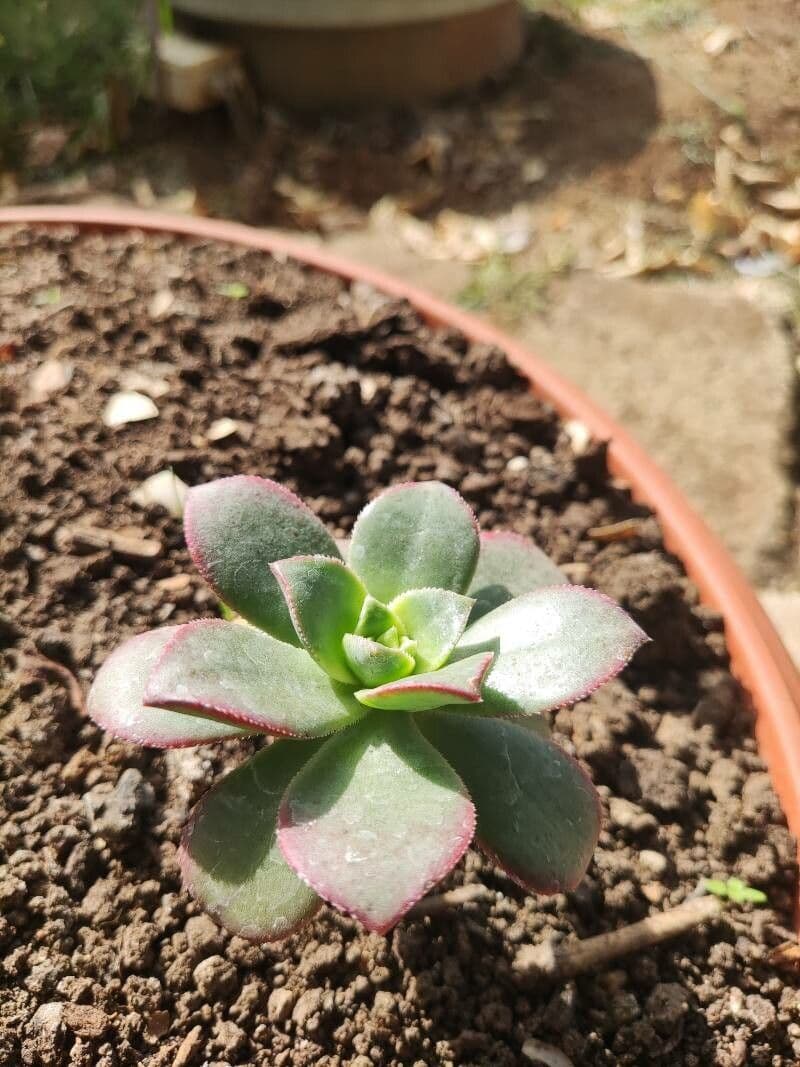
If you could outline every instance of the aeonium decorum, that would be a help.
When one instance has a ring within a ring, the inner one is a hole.
[[[569,585],[559,570],[530,541],[513,534],[479,532],[473,513],[457,492],[440,482],[407,483],[387,489],[360,513],[343,559],[336,542],[310,510],[284,486],[256,477],[236,475],[190,489],[185,508],[186,541],[197,568],[239,621],[207,619],[150,631],[127,641],[104,663],[89,694],[89,714],[110,733],[146,745],[168,749],[252,734],[269,734],[274,740],[209,790],[191,815],[179,850],[184,880],[190,890],[226,928],[256,941],[282,937],[312,916],[323,899],[358,918],[371,930],[384,932],[456,864],[472,840],[524,887],[547,893],[575,887],[586,869],[599,833],[599,805],[593,786],[577,762],[549,739],[542,712],[580,699],[622,669],[646,636],[619,606],[595,591]]]

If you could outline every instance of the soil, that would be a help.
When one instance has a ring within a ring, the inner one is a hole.
[[[770,948],[788,936],[796,880],[795,847],[755,746],[749,703],[730,675],[720,620],[701,605],[679,562],[664,550],[658,525],[606,471],[603,446],[587,446],[532,394],[501,353],[423,324],[413,310],[373,292],[252,252],[165,237],[5,230],[0,247],[0,429],[4,474],[0,492],[0,638],[8,671],[0,697],[0,947],[0,1063],[6,1067],[184,1067],[227,1064],[356,1067],[429,1064],[501,1067],[522,1063],[522,1044],[534,1035],[582,1066],[648,1064],[779,1067],[800,1061],[800,993],[768,962]],[[506,527],[535,538],[573,578],[620,599],[654,638],[620,679],[553,719],[556,737],[587,764],[606,806],[605,827],[588,875],[574,893],[532,898],[472,851],[447,883],[483,883],[492,895],[443,915],[402,923],[388,938],[366,934],[355,921],[324,908],[306,930],[282,943],[256,947],[219,929],[181,890],[175,853],[181,825],[210,782],[242,760],[253,740],[162,754],[109,739],[85,717],[73,675],[85,687],[113,645],[137,631],[216,612],[215,600],[191,569],[179,522],[157,506],[135,505],[130,493],[142,480],[169,465],[189,484],[232,473],[252,472],[284,480],[342,536],[364,501],[393,480],[438,477],[460,488],[485,528]],[[687,898],[703,877],[732,875],[766,891],[768,907],[731,910],[715,925],[556,988],[521,983],[511,968],[518,947],[548,937],[584,937],[624,925]],[[111,394],[131,386],[156,395],[157,419],[108,430],[100,417]],[[49,359],[72,373],[66,386],[43,399],[35,372]],[[595,529],[626,518],[637,519],[628,540],[605,541]],[[222,417],[239,421],[237,434],[209,443],[209,425]],[[222,295],[232,281],[248,287],[244,298]]]

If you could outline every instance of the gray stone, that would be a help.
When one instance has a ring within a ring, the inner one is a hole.
[[[145,814],[152,808],[154,801],[153,787],[145,780],[141,772],[135,768],[127,768],[121,775],[113,789],[109,789],[107,784],[98,785],[83,796],[91,831],[111,840],[122,837],[140,824]]]

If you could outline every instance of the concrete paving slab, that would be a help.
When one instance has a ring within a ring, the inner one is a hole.
[[[552,287],[549,307],[543,316],[524,323],[519,335],[622,422],[669,473],[733,553],[749,576],[758,583],[772,576],[785,560],[792,489],[788,469],[793,418],[794,371],[789,343],[774,317],[724,283],[614,280],[588,274],[576,274]]]
[[[545,312],[525,319],[513,332],[622,422],[674,479],[756,583],[767,584],[786,564],[792,487],[788,471],[795,372],[790,347],[774,312],[743,295],[727,282],[612,279],[586,272],[577,272],[550,284]],[[331,245],[338,251],[414,281],[447,299],[454,300],[471,275],[464,263],[426,261],[384,233],[366,230],[337,236]]]

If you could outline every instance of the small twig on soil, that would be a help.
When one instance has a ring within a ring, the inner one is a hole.
[[[454,907],[477,901],[493,899],[494,895],[487,887],[480,884],[471,884],[458,887],[440,894],[427,897],[421,900],[408,911],[406,918],[413,919],[441,914],[449,911]]]
[[[33,676],[49,676],[54,677],[63,684],[67,690],[71,706],[75,712],[82,714],[86,713],[86,703],[82,687],[76,676],[64,665],[38,654],[25,654],[19,658],[18,665],[21,670]]]
[[[528,1038],[522,1046],[522,1055],[536,1063],[544,1064],[548,1067],[574,1067],[573,1061],[556,1047],[534,1038]]]
[[[513,963],[514,970],[523,978],[537,978],[555,981],[568,978],[590,970],[600,969],[618,957],[629,953],[646,949],[665,940],[682,935],[702,923],[718,917],[723,909],[722,902],[715,896],[703,896],[689,900],[678,906],[618,930],[575,942],[554,945],[549,942],[521,948]]]

